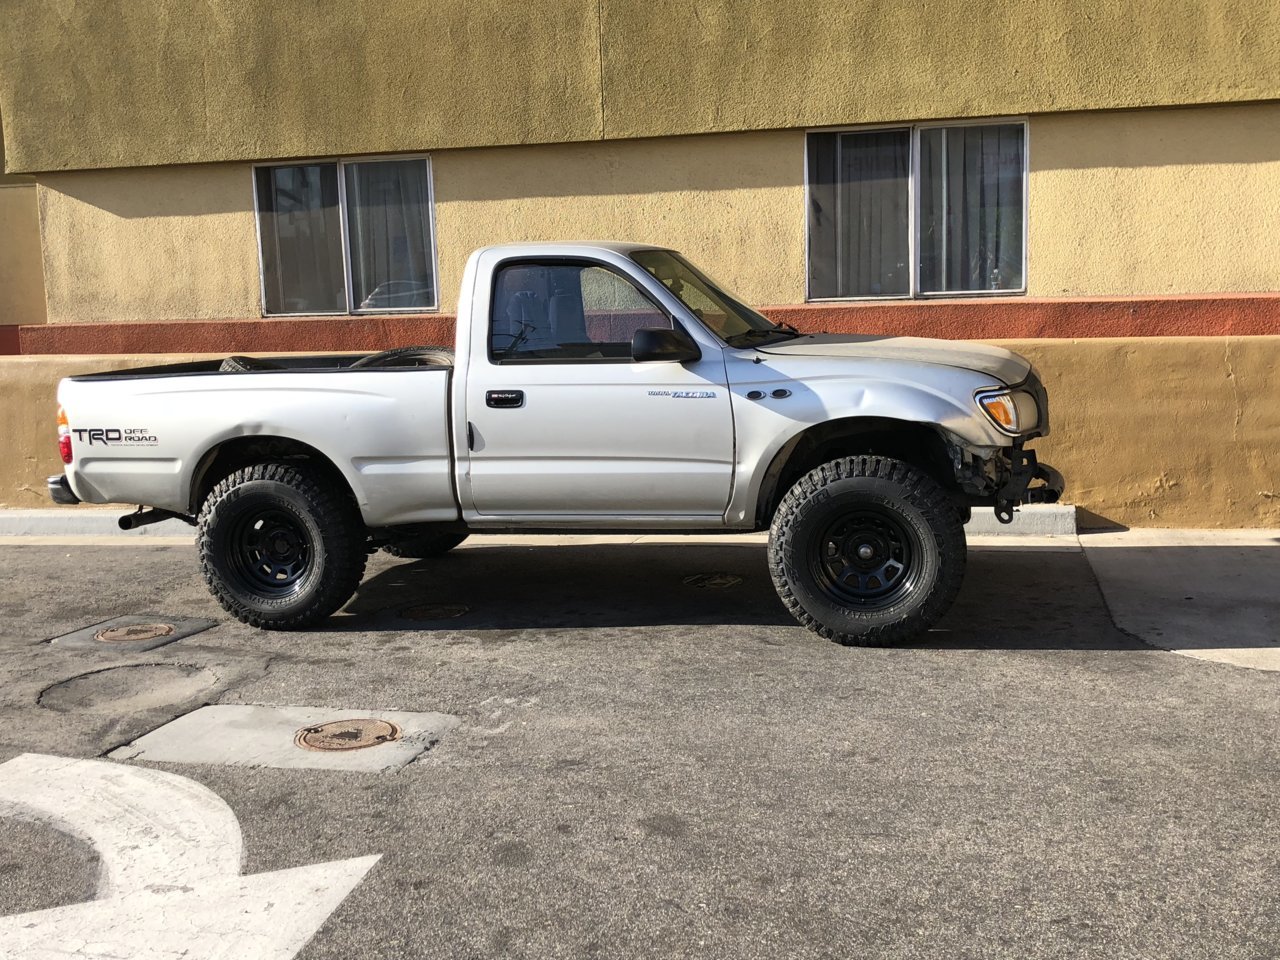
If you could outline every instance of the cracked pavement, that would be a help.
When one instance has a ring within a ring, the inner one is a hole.
[[[539,546],[479,539],[442,559],[408,562],[377,555],[358,597],[328,625],[303,633],[263,633],[229,620],[205,592],[190,545],[0,545],[0,763],[24,752],[97,758],[206,703],[444,712],[460,723],[408,766],[386,774],[155,763],[210,788],[233,808],[243,833],[247,875],[378,853],[383,857],[297,956],[304,958],[813,958],[1098,957],[1260,958],[1280,956],[1278,674],[1174,654],[1115,627],[1086,554],[1077,547],[975,547],[960,600],[938,628],[913,645],[890,649],[840,648],[794,625],[773,593],[759,542],[624,543],[589,537]],[[80,902],[91,896],[99,865],[89,845],[39,824],[0,819],[0,915]],[[217,627],[148,651],[61,648],[41,641],[116,616],[145,613],[216,619]],[[408,620],[412,606],[466,605],[465,615],[440,621]],[[741,578],[722,589],[683,582],[704,572]],[[123,666],[111,682],[58,683]],[[1174,630],[1201,629],[1183,616]]]

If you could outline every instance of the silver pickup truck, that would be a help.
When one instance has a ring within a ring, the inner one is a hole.
[[[179,518],[197,526],[200,566],[214,596],[233,617],[262,628],[293,629],[315,624],[343,606],[361,582],[368,554],[380,547],[405,557],[439,556],[472,535],[490,532],[769,532],[768,563],[779,597],[800,622],[827,638],[853,644],[897,642],[929,628],[948,609],[960,585],[966,563],[965,523],[974,505],[990,506],[1006,522],[1018,503],[1055,501],[1062,491],[1062,477],[1037,461],[1027,442],[1049,432],[1046,393],[1028,361],[997,347],[921,339],[801,334],[746,307],[673,250],[620,242],[490,246],[472,254],[463,277],[455,348],[402,348],[369,355],[238,357],[68,378],[59,385],[59,445],[66,472],[48,480],[54,501],[141,504],[122,527]]]

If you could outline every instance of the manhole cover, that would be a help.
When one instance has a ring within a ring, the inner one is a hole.
[[[345,751],[371,747],[400,739],[402,732],[397,725],[384,720],[368,718],[332,721],[302,728],[296,732],[294,740],[296,746],[306,749],[321,751]]]
[[[443,603],[441,604],[422,604],[402,609],[399,614],[401,618],[410,620],[425,621],[452,619],[463,616],[469,612],[469,608],[462,604],[455,604]]]
[[[154,611],[143,611],[137,614],[124,615],[90,624],[75,631],[52,638],[49,642],[58,646],[87,650],[101,650],[104,643],[132,652],[140,652],[153,649],[199,633],[217,625],[217,621],[207,619],[182,617]]]
[[[141,642],[171,636],[175,631],[174,625],[166,623],[140,623],[142,624],[119,625],[108,627],[95,632],[94,637],[97,641],[116,643]]]
[[[724,589],[738,585],[743,581],[740,577],[724,573],[703,573],[686,577],[682,582],[687,585],[703,589]]]

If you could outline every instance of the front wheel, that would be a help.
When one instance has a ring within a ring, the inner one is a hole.
[[[242,468],[216,484],[203,503],[198,522],[197,545],[203,574],[213,596],[235,618],[259,628],[284,630],[304,628],[323,620],[346,603],[360,583],[366,562],[365,531],[355,504],[322,475],[301,464],[265,463]]]
[[[930,629],[950,607],[960,587],[967,559],[964,528],[950,496],[922,471],[901,461],[877,456],[857,456],[825,463],[800,479],[783,498],[770,529],[769,567],[778,595],[800,623],[824,637],[846,645],[882,645],[908,640]]]

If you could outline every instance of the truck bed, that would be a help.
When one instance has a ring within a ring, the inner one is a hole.
[[[459,516],[454,489],[449,417],[451,366],[408,362],[402,366],[350,367],[359,355],[289,355],[249,361],[264,369],[223,369],[227,361],[209,360],[79,376],[64,381],[58,395],[72,433],[74,457],[68,479],[78,498],[89,503],[138,503],[186,514],[195,510],[190,493],[222,444],[279,437],[311,447],[330,461],[346,478],[369,526],[454,520]]]

